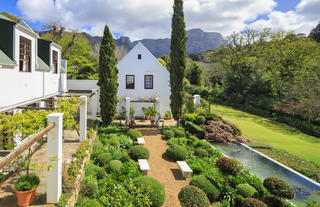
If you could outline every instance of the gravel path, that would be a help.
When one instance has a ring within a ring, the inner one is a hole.
[[[139,128],[138,130],[142,132],[146,142],[145,147],[149,149],[150,153],[150,157],[148,161],[151,169],[148,173],[148,176],[157,179],[164,187],[166,195],[166,201],[162,207],[179,207],[180,203],[178,199],[178,194],[182,187],[186,186],[189,182],[189,178],[187,179],[183,178],[183,177],[176,162],[172,162],[165,158],[164,154],[168,146],[166,141],[161,138],[161,135],[159,130],[155,128]]]

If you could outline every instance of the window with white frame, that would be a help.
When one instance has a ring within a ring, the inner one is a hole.
[[[20,36],[19,54],[19,71],[22,72],[31,72],[31,51],[32,53],[31,44],[31,40],[28,39],[24,37]]]
[[[153,89],[153,75],[145,75],[144,78],[144,88],[147,89]]]

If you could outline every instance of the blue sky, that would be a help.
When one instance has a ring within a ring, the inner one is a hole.
[[[31,26],[34,30],[43,30],[43,25],[53,21],[57,22],[72,30],[83,31],[90,33],[92,35],[102,35],[104,25],[108,24],[116,38],[122,35],[128,36],[132,39],[147,38],[164,38],[169,36],[170,32],[170,25],[172,10],[172,0],[154,0],[150,1],[138,0],[118,0],[119,4],[114,6],[114,1],[107,0],[70,1],[54,0],[1,0],[0,11],[5,11],[25,19]],[[312,8],[320,7],[320,0],[240,0],[236,1],[226,0],[185,0],[185,12],[187,29],[196,28],[200,28],[206,31],[215,31],[227,35],[247,29],[261,29],[264,27],[270,27],[275,30],[282,30],[307,33],[320,19],[314,18],[318,11]]]

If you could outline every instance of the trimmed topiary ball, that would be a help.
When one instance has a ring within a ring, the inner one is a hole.
[[[263,198],[264,204],[265,202],[268,206],[269,207],[290,207],[292,206],[288,204],[284,199],[280,199],[280,198],[273,195],[265,195]]]
[[[195,155],[198,157],[203,157],[201,158],[205,157],[209,157],[209,154],[207,150],[206,149],[198,148],[196,149],[195,150]]]
[[[90,180],[90,181],[85,182],[82,191],[83,189],[83,195],[84,195],[89,198],[95,198],[95,197],[98,192],[98,186],[96,182]]]
[[[201,125],[205,123],[206,119],[204,116],[200,115],[196,117],[195,122],[197,125]]]
[[[245,198],[249,197],[253,197],[254,195],[258,193],[255,188],[254,189],[251,185],[247,184],[240,184],[236,186],[236,189],[237,193]]]
[[[164,203],[166,195],[163,187],[160,183],[160,182],[153,178],[143,176],[145,177],[140,177],[135,180],[134,183],[139,186],[139,185],[148,186],[151,188],[151,191],[148,196],[150,198],[153,207],[159,207]]]
[[[170,139],[175,137],[175,134],[173,130],[164,130],[163,133],[164,138],[166,139]]]
[[[107,174],[105,170],[103,169],[99,169],[97,172],[97,179],[100,179],[98,180],[105,178]]]
[[[88,199],[86,200],[82,203],[81,203],[80,207],[102,207],[102,206],[97,200],[93,199]]]
[[[211,203],[217,200],[219,196],[220,193],[214,185],[203,175],[197,175],[192,178],[189,184],[197,187],[203,190],[206,194]]]
[[[125,152],[121,158],[121,160],[120,158],[121,162],[125,163],[130,161],[131,159],[129,155],[127,155],[129,154]]]
[[[263,183],[264,187],[272,194],[279,197],[289,199],[291,199],[295,197],[295,192],[293,188],[293,187],[283,180],[275,177],[269,177],[265,179]]]
[[[267,205],[261,201],[257,199],[253,198],[245,198],[243,202],[243,207],[267,207]]]
[[[132,139],[136,139],[137,138],[142,137],[142,133],[140,131],[132,129],[130,129],[126,132],[127,136],[128,136],[132,138]]]
[[[108,164],[112,159],[112,155],[109,153],[103,153],[99,155],[96,160],[97,164],[102,167],[107,166]]]
[[[179,138],[180,137],[185,137],[185,133],[183,129],[174,128],[173,131],[175,133],[175,137]]]
[[[142,159],[148,159],[150,155],[149,150],[146,148],[142,146],[138,145],[136,146],[135,146],[131,149],[131,153],[130,154],[131,158],[135,160]]]
[[[216,161],[216,165],[224,174],[229,175],[235,176],[239,174],[241,170],[240,167],[237,162],[233,160],[226,157],[221,157]]]
[[[212,146],[208,141],[200,140],[197,145],[197,148],[212,149]]]
[[[195,186],[189,185],[182,188],[178,195],[179,200],[182,207],[209,207],[210,205],[210,204],[209,200],[204,192],[199,188]]]
[[[118,160],[112,160],[111,162],[110,160],[109,167],[110,171],[115,172],[120,170],[122,166],[122,162]]]
[[[175,161],[181,161],[185,160],[188,154],[187,150],[183,147],[179,145],[171,145],[171,146],[167,148],[166,153],[167,156],[171,159]]]

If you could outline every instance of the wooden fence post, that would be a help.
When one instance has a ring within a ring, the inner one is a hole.
[[[48,132],[47,151],[47,160],[48,158],[47,164],[52,165],[52,169],[48,171],[46,191],[47,191],[47,203],[51,203],[55,204],[58,203],[60,197],[62,192],[62,147],[63,125],[63,113],[52,113],[47,116],[48,124],[55,123],[54,128]]]
[[[87,96],[80,96],[81,105],[80,106],[80,142],[84,142],[86,140],[87,132]]]

